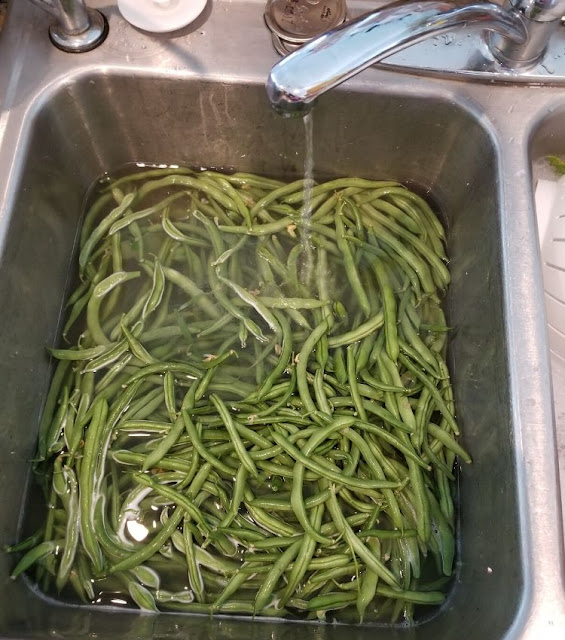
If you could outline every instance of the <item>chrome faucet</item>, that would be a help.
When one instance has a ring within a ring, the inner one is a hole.
[[[496,58],[511,68],[518,69],[531,66],[540,60],[544,53],[549,40],[560,24],[562,18],[565,14],[565,0],[508,0],[506,6],[510,14],[522,18],[527,30],[527,39],[522,43],[516,43],[507,38],[496,35],[491,36],[490,47]]]
[[[107,36],[108,30],[108,24],[105,17],[99,11],[85,7],[84,0],[30,0],[36,5],[40,7],[55,17],[56,21],[49,29],[50,37],[54,45],[65,51],[76,53],[89,51],[101,44]]]
[[[279,61],[271,70],[266,87],[269,100],[274,108],[286,115],[306,113],[317,97],[371,65],[431,36],[436,36],[459,27],[475,24],[480,28],[489,32],[488,47],[494,68],[506,81],[537,64],[543,56],[549,39],[556,30],[565,11],[565,0],[509,0],[505,8],[491,2],[464,4],[458,0],[450,2],[443,0],[425,0],[421,1],[391,5],[367,14],[321,35]],[[477,71],[463,68],[460,73]]]

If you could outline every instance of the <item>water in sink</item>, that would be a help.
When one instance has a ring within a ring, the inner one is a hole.
[[[304,140],[305,144],[304,157],[304,203],[302,211],[302,231],[301,238],[303,259],[303,266],[301,275],[303,283],[307,284],[310,283],[313,276],[314,264],[314,259],[311,241],[310,240],[310,226],[312,211],[312,190],[314,186],[314,152],[313,129],[313,112],[309,112],[303,117],[304,127]]]
[[[37,468],[51,507],[41,533],[36,579],[54,593],[88,602],[150,609],[370,622],[414,620],[442,605],[453,571],[455,549],[452,475],[456,455],[469,459],[456,442],[453,400],[445,359],[446,325],[441,305],[448,282],[441,226],[426,203],[397,183],[344,178],[312,187],[308,206],[303,179],[290,185],[262,176],[164,168],[143,169],[99,182],[84,220],[79,247],[77,287],[71,295],[61,346],[52,352],[59,361],[41,425]],[[312,276],[306,285],[300,278],[307,253],[312,254]],[[310,232],[308,251],[302,249],[303,228]],[[29,554],[14,573],[28,569]],[[307,208],[312,218],[305,223],[301,217]]]

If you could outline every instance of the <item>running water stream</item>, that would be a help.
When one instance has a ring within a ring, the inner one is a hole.
[[[303,260],[301,271],[301,279],[303,284],[309,289],[311,285],[314,268],[314,262],[313,249],[310,236],[310,228],[312,212],[312,193],[314,185],[313,171],[314,167],[313,132],[313,114],[310,112],[303,117],[304,127],[304,179],[303,194],[302,219],[301,239]]]

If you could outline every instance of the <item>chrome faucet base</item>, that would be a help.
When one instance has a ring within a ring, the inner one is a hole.
[[[559,27],[565,8],[562,1],[557,0],[546,2],[542,9],[534,5],[528,0],[507,0],[504,6],[510,14],[521,17],[527,29],[527,38],[525,42],[517,44],[498,34],[494,34],[490,36],[489,46],[494,56],[505,65],[517,70],[531,68],[543,59],[550,39]]]
[[[509,43],[495,33],[484,34],[480,29],[471,27],[463,32],[454,30],[417,43],[384,59],[375,65],[381,69],[421,76],[438,77],[450,79],[503,84],[536,85],[565,85],[565,59],[563,55],[563,40],[565,28],[558,25],[541,55],[520,60],[508,52]]]
[[[66,52],[75,53],[80,53],[89,51],[97,47],[106,39],[108,32],[108,23],[104,15],[98,11],[93,9],[86,9],[89,20],[89,25],[86,30],[76,34],[67,32],[61,24],[55,24],[50,27],[49,32],[52,43],[58,48]]]

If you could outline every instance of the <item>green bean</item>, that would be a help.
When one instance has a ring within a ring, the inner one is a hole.
[[[141,368],[127,380],[126,386],[153,375],[164,375],[167,371],[176,372],[185,376],[190,379],[196,379],[201,377],[201,374],[198,369],[190,365],[180,362],[161,362],[154,364],[145,366]]]
[[[44,531],[42,526],[34,533],[28,537],[18,543],[13,544],[4,546],[3,549],[6,553],[18,553],[22,552],[27,551],[36,546],[43,540],[43,535]]]
[[[157,466],[162,459],[174,445],[183,431],[185,426],[182,416],[179,416],[176,420],[165,437],[153,451],[147,455],[142,466],[142,470],[145,471]]]
[[[185,513],[183,507],[177,509],[167,521],[160,531],[156,534],[150,542],[146,544],[123,560],[122,560],[110,567],[110,573],[115,573],[131,569],[136,566],[144,562],[153,556],[171,536],[179,525],[183,518]],[[200,468],[200,470],[194,478],[190,489],[187,495],[188,499],[193,498],[200,488],[210,472],[211,466],[207,463]]]
[[[195,302],[206,314],[215,319],[219,318],[219,312],[216,306],[208,299],[206,295],[191,279],[175,270],[167,267],[163,267],[163,271],[167,280],[168,280],[177,286],[190,296]]]
[[[146,289],[145,284],[142,286],[142,290],[139,294],[136,301],[128,311],[128,312],[116,319],[115,325],[110,334],[110,339],[113,341],[118,341],[121,336],[121,326],[122,322],[127,326],[131,326],[133,334],[136,335],[137,330],[137,326],[139,326],[141,331],[142,326],[136,324],[146,301],[150,295],[150,291]],[[106,325],[110,325],[109,321]]]
[[[80,520],[78,485],[74,471],[68,467],[64,467],[62,472],[65,477],[65,485],[68,486],[67,515],[67,523],[64,549],[62,554],[56,579],[56,587],[60,591],[69,579],[78,545],[80,528],[79,524]]]
[[[353,345],[348,345],[346,352],[346,361],[347,371],[350,393],[356,408],[357,413],[362,421],[367,422],[367,415],[363,405],[357,381],[357,369],[354,352]]]
[[[108,347],[104,345],[97,345],[97,346],[85,349],[60,349],[48,348],[47,350],[50,355],[59,360],[81,361],[93,359],[108,351]]]
[[[196,613],[209,615],[218,614],[246,614],[251,616],[256,615],[260,615],[268,617],[279,617],[286,614],[285,609],[280,609],[276,607],[266,607],[261,611],[256,612],[252,602],[237,600],[232,600],[216,608],[214,604],[188,603],[190,604],[171,602],[165,602],[161,605],[168,609],[175,611],[190,613]]]
[[[148,169],[144,171],[130,175],[126,175],[114,180],[110,180],[106,189],[119,187],[130,182],[136,182],[142,180],[148,180],[152,178],[166,176],[172,174],[184,174],[193,175],[195,172],[191,169],[170,165],[172,166]],[[144,166],[152,166],[150,165],[141,165]]]
[[[69,332],[72,327],[81,315],[84,310],[85,309],[90,298],[95,285],[90,283],[88,290],[74,303],[63,329],[62,336],[66,340]]]
[[[152,312],[156,310],[162,301],[165,289],[165,277],[162,265],[157,258],[154,262],[154,267],[152,281],[152,287],[149,295],[144,305],[141,316],[144,321]]]
[[[191,213],[201,212],[207,216],[212,220],[217,220],[229,225],[233,225],[232,212],[226,211],[211,199],[198,198],[193,194],[191,195],[192,205]],[[182,229],[192,232],[197,232],[195,226],[190,223],[177,222],[177,226]]]
[[[436,438],[446,447],[455,454],[462,458],[469,465],[472,461],[471,456],[457,442],[450,434],[433,423],[429,423],[427,426],[428,433],[435,438]]]
[[[282,521],[260,508],[252,506],[252,502],[254,497],[251,491],[246,488],[245,495],[245,504],[250,515],[257,524],[264,529],[280,536],[292,536],[297,535],[297,530],[292,526]]]
[[[218,228],[221,232],[233,234],[246,234],[252,236],[264,236],[274,234],[287,228],[294,223],[294,218],[286,217],[277,221],[269,223],[255,224],[250,227],[244,226],[239,226],[219,225]]]
[[[290,194],[298,192],[303,188],[304,180],[300,179],[289,184],[283,185],[274,189],[255,204],[252,208],[250,212],[251,219],[254,220],[262,209],[265,209],[270,204],[281,198]]]
[[[80,475],[80,526],[82,543],[83,547],[90,559],[95,570],[101,572],[103,567],[103,559],[99,544],[94,533],[94,513],[95,501],[97,497],[94,493],[97,480],[95,473],[97,464],[98,448],[101,435],[105,425],[108,412],[108,404],[104,398],[95,400],[93,407],[93,417],[86,436],[83,453]]]
[[[357,599],[357,594],[335,593],[329,593],[315,597],[308,601],[307,607],[309,611],[319,611],[334,610],[349,606],[352,603]]]
[[[205,602],[205,597],[204,584],[201,572],[195,555],[195,551],[193,543],[192,534],[188,526],[188,522],[185,516],[183,531],[185,552],[189,582],[192,590],[198,602]]]
[[[105,347],[101,355],[89,361],[82,369],[83,373],[94,373],[111,365],[124,355],[128,350],[128,343],[126,339],[122,339],[112,347]],[[132,333],[134,335],[139,332],[140,326],[137,326]]]
[[[378,480],[367,480],[353,477],[349,477],[335,472],[321,465],[320,463],[310,459],[294,446],[285,438],[281,434],[273,433],[271,437],[279,444],[296,460],[322,477],[333,481],[338,484],[342,484],[349,487],[362,489],[381,488],[398,488],[398,483]]]
[[[215,270],[210,263],[208,270],[208,274],[213,294],[221,306],[231,315],[241,321],[246,330],[253,334],[259,341],[263,342],[267,341],[261,330],[258,326],[252,319],[248,317],[229,300],[221,290],[220,282]],[[242,346],[245,340],[241,340]]]
[[[329,337],[328,344],[330,348],[342,347],[359,341],[374,333],[376,331],[384,325],[384,316],[382,310],[371,318],[354,329],[350,330],[339,335]]]
[[[306,505],[303,496],[303,485],[305,465],[298,460],[294,466],[293,475],[293,481],[290,501],[292,509],[309,538],[313,541],[326,545],[331,543],[331,539],[320,534],[317,527],[312,526],[306,512]],[[277,435],[273,433],[273,438]],[[313,520],[316,521],[315,517]]]
[[[329,404],[324,386],[324,376],[323,371],[320,367],[316,372],[314,376],[314,390],[317,404],[321,412],[331,415],[332,411],[331,405]]]
[[[416,273],[424,291],[430,294],[434,293],[436,288],[429,268],[421,257],[408,249],[405,246],[399,239],[380,224],[371,220],[371,228],[378,238],[379,243],[390,248],[398,258],[408,264],[411,269]],[[362,205],[360,209],[370,208],[370,205]]]
[[[365,200],[379,211],[395,221],[404,227],[410,232],[420,237],[425,240],[428,239],[428,230],[431,231],[430,236],[437,237],[429,225],[412,205],[406,202],[403,198],[396,196],[389,197],[388,200],[383,199],[389,195],[387,188],[382,190],[375,190],[369,200],[369,194],[365,197],[357,196],[355,199],[358,203]],[[439,245],[434,245],[434,249],[441,247],[441,241]],[[373,194],[376,199],[371,199]]]
[[[104,333],[100,325],[99,310],[102,299],[114,288],[126,282],[139,277],[141,272],[125,272],[117,272],[106,278],[95,287],[87,306],[87,323],[90,334],[95,341],[102,345],[110,345],[110,342]]]
[[[230,196],[235,203],[238,211],[248,226],[251,226],[251,220],[248,207],[241,195],[232,185],[230,180],[226,177],[214,172],[203,172],[202,177],[209,178],[213,182],[217,182],[225,193]]]
[[[161,580],[159,574],[153,569],[148,566],[144,565],[140,565],[132,569],[130,573],[142,584],[156,590],[160,590]]]
[[[215,394],[211,394],[210,399],[221,417],[233,443],[236,452],[242,463],[251,475],[255,477],[258,477],[258,472],[254,462],[247,451],[243,443],[232,418],[223,401]]]
[[[176,193],[169,196],[155,205],[146,209],[123,216],[122,218],[113,223],[108,232],[108,235],[112,236],[124,228],[137,221],[151,216],[164,209],[166,211],[171,203],[182,197],[186,197],[187,193],[183,192],[179,193]]]
[[[342,252],[346,275],[348,279],[358,303],[365,316],[369,317],[371,313],[371,307],[365,291],[363,287],[352,256],[350,247],[345,237],[345,232],[342,217],[342,212],[343,202],[337,208],[335,214],[336,239],[339,250]]]
[[[222,276],[219,267],[216,270],[216,274],[219,280],[225,284],[235,292],[242,301],[251,307],[262,317],[273,332],[278,335],[281,333],[281,329],[275,317],[267,307],[254,295],[236,283]]]
[[[418,604],[427,605],[441,605],[445,600],[445,595],[439,592],[433,591],[426,592],[410,591],[399,591],[383,585],[379,585],[376,590],[377,594],[389,598],[395,598]]]
[[[371,375],[368,371],[365,370],[360,372],[361,378],[368,384],[378,390],[391,392],[393,393],[408,394],[410,390],[402,386],[398,387],[393,385],[388,385]]]
[[[396,395],[395,399],[398,410],[403,422],[409,426],[412,432],[416,432],[416,423],[414,415],[407,397],[402,395]],[[382,366],[381,371],[386,371],[390,380],[394,386],[402,386],[400,375],[398,371],[398,365],[390,359],[386,353],[382,352],[380,355],[379,361]]]
[[[20,560],[10,575],[11,579],[14,580],[20,575],[36,563],[41,561],[55,553],[58,553],[64,544],[64,540],[60,539],[55,540],[45,541],[27,552]]]
[[[200,241],[187,236],[180,231],[172,222],[169,217],[169,212],[167,208],[163,212],[161,219],[161,225],[165,233],[172,239],[178,242],[185,243],[188,245],[194,244],[199,245]]]
[[[279,361],[262,383],[257,395],[257,400],[262,400],[269,392],[275,383],[286,369],[292,353],[293,342],[291,330],[288,322],[284,315],[279,313],[276,318],[281,328],[282,345],[281,345]]]
[[[206,533],[210,530],[201,513],[198,509],[187,497],[164,485],[159,484],[151,479],[149,476],[142,474],[134,474],[135,481],[145,486],[150,487],[156,492],[168,498],[181,507],[196,521]]]
[[[121,330],[127,342],[132,355],[144,364],[148,364],[148,365],[156,363],[157,361],[145,348],[127,327],[122,318],[121,325]]]
[[[255,611],[261,611],[268,603],[270,597],[275,588],[276,584],[289,565],[294,559],[300,548],[301,542],[300,538],[290,546],[273,565],[273,566],[257,593],[255,600]]]
[[[65,425],[65,421],[68,411],[70,398],[69,393],[69,387],[62,388],[62,396],[60,399],[60,404],[51,424],[45,440],[46,454],[56,453],[60,446],[61,434]]]
[[[86,213],[80,235],[80,241],[79,246],[81,250],[92,232],[92,228],[95,221],[101,213],[106,205],[110,203],[112,199],[112,193],[104,193],[92,204]]]
[[[335,524],[337,528],[343,530],[345,539],[353,552],[366,563],[367,568],[375,572],[380,578],[393,587],[398,588],[398,584],[394,576],[372,552],[360,541],[351,528],[340,509],[334,492],[330,492],[330,498],[327,504]]]
[[[288,577],[288,583],[281,597],[280,606],[283,608],[295,592],[297,586],[306,573],[311,562],[317,545],[315,539],[310,536],[304,536],[299,549],[297,555],[294,565]],[[324,508],[323,504],[315,506],[310,525],[312,530],[317,531],[321,527]]]
[[[214,260],[210,263],[212,267],[215,267],[225,263],[225,262],[242,248],[247,242],[248,238],[245,236],[239,239],[237,243],[223,252]]]
[[[375,274],[381,291],[381,296],[383,305],[384,321],[384,332],[387,352],[390,358],[393,362],[397,360],[399,353],[397,324],[396,311],[396,300],[386,271],[382,262],[376,261],[374,265]]]
[[[133,419],[142,420],[152,414],[156,407],[160,406],[164,395],[162,387],[160,386],[145,394],[129,405],[123,415],[123,420],[129,420]],[[139,385],[142,380],[137,380],[125,390],[131,393],[131,388]]]
[[[103,238],[114,222],[121,218],[131,205],[135,197],[135,194],[128,194],[116,208],[102,220],[98,226],[88,237],[82,246],[79,257],[79,263],[81,272],[83,272],[93,250],[98,242]]]
[[[181,412],[184,425],[191,441],[195,449],[201,457],[214,467],[223,473],[229,476],[235,475],[235,469],[224,463],[210,452],[204,445],[193,423],[188,411],[182,410]]]
[[[174,423],[179,415],[176,410],[175,391],[175,383],[174,374],[170,371],[166,371],[163,381],[164,385],[164,396],[165,404],[171,423]],[[191,385],[190,389],[192,389],[194,385]]]
[[[138,191],[138,200],[140,201],[148,194],[158,189],[176,186],[187,187],[201,191],[208,196],[218,201],[227,209],[234,212],[237,208],[232,199],[227,196],[219,189],[207,181],[200,179],[197,174],[193,176],[170,175],[158,180],[151,181],[144,184]]]
[[[229,510],[227,511],[225,516],[219,524],[218,530],[226,528],[230,526],[237,515],[241,504],[243,500],[248,473],[246,466],[241,465],[238,470],[234,481],[232,498],[230,504]]]
[[[128,584],[128,591],[132,599],[142,611],[151,612],[158,612],[154,597],[150,591],[145,587],[131,580]]]
[[[316,408],[309,391],[306,373],[308,365],[308,360],[312,352],[323,335],[325,335],[329,328],[327,320],[325,318],[312,332],[303,345],[298,357],[298,361],[296,370],[297,374],[297,384],[301,400],[303,402],[307,412],[314,412]]]
[[[417,532],[413,529],[397,530],[371,529],[365,529],[358,532],[358,537],[370,537],[380,539],[414,538],[417,536]]]
[[[268,538],[267,534],[257,531],[233,527],[217,527],[216,531],[232,537],[240,539],[239,540],[252,543],[260,540],[264,540]],[[214,532],[210,535],[214,537]]]
[[[400,187],[399,183],[392,181],[375,181],[356,178],[339,178],[314,187],[311,194],[313,198],[324,192],[333,191],[350,187],[365,189],[389,187]],[[300,202],[303,198],[303,192],[297,189],[294,191],[290,191],[291,195],[286,195],[284,201],[290,203]],[[292,183],[295,185],[298,183]]]
[[[270,308],[285,309],[314,309],[326,307],[330,304],[330,302],[313,299],[293,298],[283,298],[285,297],[278,298],[261,296],[257,299]]]
[[[434,377],[439,379],[441,376],[437,365],[437,361],[432,353],[414,330],[410,322],[405,314],[401,323],[401,328],[409,341],[410,345],[399,339],[400,350],[420,365]]]

